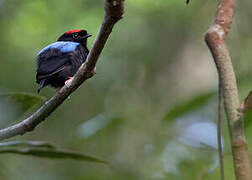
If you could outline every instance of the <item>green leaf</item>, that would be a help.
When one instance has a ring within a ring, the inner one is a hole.
[[[5,94],[0,94],[0,101],[5,101],[16,104],[18,107],[22,112],[23,113],[27,111],[31,108],[35,106],[37,106],[43,104],[45,102],[45,98],[34,94],[28,93],[7,93]]]
[[[164,120],[167,121],[173,120],[183,115],[184,114],[194,110],[201,107],[207,103],[214,94],[212,91],[211,93],[207,93],[193,98],[186,102],[180,105],[176,106],[173,108],[165,115]]]
[[[60,159],[70,159],[84,161],[94,162],[98,163],[102,163],[107,164],[107,163],[105,160],[99,159],[98,158],[82,154],[73,152],[63,151],[58,150],[54,149],[41,149],[30,148],[26,149],[4,149],[0,150],[0,152],[1,154],[8,153],[16,154],[33,156],[41,158]]]
[[[41,141],[8,141],[10,142],[6,142],[0,143],[0,148],[11,147],[29,147],[33,148],[31,147],[44,148],[53,148],[55,147],[51,144],[47,142]]]
[[[252,122],[251,124],[252,114],[252,110],[248,110],[248,111],[244,113],[244,122],[245,128],[246,128],[250,126],[251,126]]]

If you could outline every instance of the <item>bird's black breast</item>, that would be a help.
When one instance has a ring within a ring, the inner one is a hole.
[[[86,58],[88,54],[88,49],[80,44],[79,43],[75,44],[69,44],[69,46],[68,47],[66,41],[65,44],[55,43],[53,43],[57,45],[50,45],[42,50],[41,51],[38,55],[37,60],[37,68],[36,81],[39,85],[38,91],[44,87],[44,86],[51,85],[51,86],[56,88],[64,86],[66,80],[67,80],[75,74],[82,63],[85,62]]]

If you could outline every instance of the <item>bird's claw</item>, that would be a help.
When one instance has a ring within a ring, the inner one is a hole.
[[[69,77],[68,80],[65,81],[65,86],[66,84],[67,86],[68,82],[69,84],[72,79],[72,77]]]

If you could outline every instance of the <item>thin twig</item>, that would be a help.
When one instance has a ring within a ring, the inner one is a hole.
[[[105,0],[105,16],[101,27],[97,37],[92,47],[85,63],[81,65],[78,71],[70,82],[66,85],[57,93],[51,98],[41,107],[33,114],[29,117],[21,122],[7,128],[0,130],[0,140],[7,139],[18,135],[22,135],[28,132],[33,130],[36,126],[46,119],[52,112],[54,112],[57,107],[61,105],[68,96],[72,93],[86,80],[94,75],[93,70],[109,36],[113,28],[117,21],[121,19],[124,12],[124,0]]]
[[[226,179],[224,177],[224,166],[223,157],[222,140],[222,107],[223,103],[222,86],[219,78],[219,85],[218,89],[219,87],[218,94],[218,115],[217,130],[217,134],[218,148],[218,152],[220,168],[221,180],[222,180]]]
[[[240,104],[239,109],[238,107],[239,112],[243,113],[243,114],[252,109],[252,91],[250,91],[248,95],[244,101]]]
[[[242,116],[238,110],[239,104],[239,99],[237,86],[236,79],[231,60],[228,50],[225,43],[225,39],[230,29],[232,22],[236,0],[220,0],[216,16],[214,22],[205,35],[205,39],[208,46],[213,56],[218,72],[223,92],[224,104],[225,110],[227,117],[229,128],[229,132],[231,140],[233,159],[234,166],[236,178],[239,180],[251,180],[250,167],[247,142],[244,131],[243,122]]]

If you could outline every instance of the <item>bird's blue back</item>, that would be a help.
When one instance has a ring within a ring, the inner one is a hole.
[[[75,50],[78,45],[80,45],[80,43],[67,41],[58,41],[56,42],[51,44],[42,49],[38,54],[38,56],[47,50],[52,49],[57,49],[64,53],[70,52]]]

